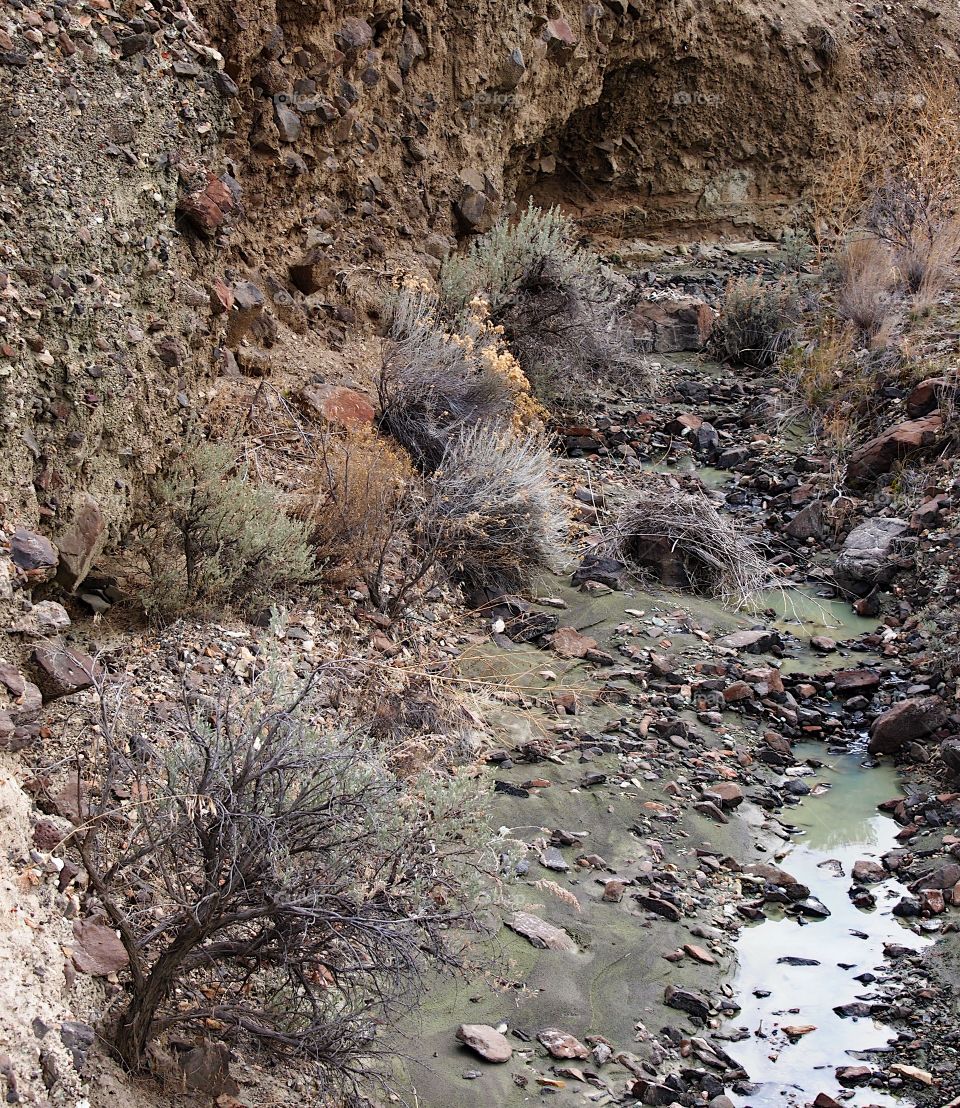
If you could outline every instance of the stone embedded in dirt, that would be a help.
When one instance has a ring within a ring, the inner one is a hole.
[[[839,670],[819,675],[824,679],[832,680],[835,692],[847,695],[857,695],[878,688],[881,682],[880,673],[875,670],[867,669],[853,669],[851,670]]]
[[[721,824],[729,824],[729,819],[718,805],[708,800],[696,802],[693,806],[695,810]]]
[[[907,744],[929,736],[945,723],[949,714],[948,706],[937,696],[909,698],[893,706],[876,719],[872,726],[868,749],[872,754],[895,754]]]
[[[551,641],[552,648],[560,657],[568,659],[581,659],[586,657],[588,653],[596,649],[598,645],[597,640],[582,634],[574,628],[568,627],[560,627],[554,634]]]
[[[33,638],[53,638],[71,626],[70,616],[61,604],[53,601],[41,601],[33,607],[13,624],[11,630]]]
[[[570,868],[569,864],[563,856],[561,852],[558,848],[551,846],[547,846],[541,853],[541,864],[546,868],[556,872],[567,872]]]
[[[178,1052],[176,1060],[177,1071],[176,1076],[187,1088],[218,1098],[217,1104],[224,1095],[233,1096],[239,1092],[239,1086],[229,1073],[230,1051],[223,1043],[202,1042],[181,1053]]]
[[[60,559],[57,576],[59,582],[72,592],[86,577],[94,561],[101,552],[106,536],[106,523],[97,500],[88,493],[83,493],[74,511],[73,520],[64,533],[58,537],[57,543]]]
[[[37,684],[45,702],[75,693],[91,687],[98,668],[95,662],[86,654],[71,649],[61,642],[54,642],[36,647],[32,656],[37,676]]]
[[[198,233],[211,238],[236,206],[233,192],[223,179],[217,177],[212,173],[208,173],[207,181],[204,187],[181,198],[177,208],[178,214],[187,219]]]
[[[530,913],[518,911],[505,920],[507,926],[527,939],[535,947],[560,951],[566,953],[574,953],[578,949],[576,944],[566,931]]]
[[[945,377],[927,379],[918,383],[907,396],[905,402],[907,415],[912,419],[918,419],[929,415],[939,407],[943,396],[955,397],[957,392],[957,385]]]
[[[773,631],[759,630],[744,630],[735,632],[716,640],[717,646],[727,649],[754,654],[764,653],[780,641],[779,636]]]
[[[935,444],[944,425],[941,416],[931,415],[925,418],[908,421],[895,425],[856,449],[851,455],[846,472],[846,483],[854,488],[862,487],[879,476],[890,472],[895,463],[917,452]]]
[[[645,1077],[637,1077],[630,1088],[630,1096],[637,1099],[641,1104],[658,1108],[668,1108],[677,1101],[677,1091],[669,1085],[660,1083]]]
[[[730,810],[740,805],[744,799],[744,793],[740,786],[730,781],[718,781],[703,790],[703,798],[724,810]]]
[[[547,1028],[537,1032],[537,1039],[554,1059],[586,1059],[590,1057],[590,1050],[582,1043],[572,1035],[556,1028]]]
[[[55,575],[59,560],[57,550],[49,540],[40,535],[22,528],[13,531],[10,541],[10,556],[15,566],[35,580],[50,580]]]
[[[587,554],[572,575],[571,582],[574,586],[581,585],[589,581],[595,581],[605,585],[614,590],[619,590],[622,586],[622,578],[627,572],[627,568],[624,563],[616,559],[592,554]]]
[[[705,1022],[710,1018],[710,1005],[708,1000],[702,995],[691,990],[682,988],[670,984],[665,987],[664,1002],[668,1007],[683,1011]]]
[[[463,1024],[456,1030],[456,1038],[480,1057],[487,1061],[495,1063],[503,1063],[509,1061],[512,1056],[512,1047],[504,1035],[489,1025],[469,1024]]]
[[[118,971],[128,964],[128,956],[115,930],[94,920],[75,920],[73,926],[74,938],[77,944],[72,953],[72,961],[78,971],[94,976],[105,976]]]
[[[907,551],[909,540],[905,538],[910,526],[905,520],[894,518],[877,518],[867,520],[855,527],[846,538],[833,570],[834,580],[840,588],[856,597],[864,597],[878,585],[889,583],[900,567],[900,560]]]
[[[693,944],[683,944],[683,951],[690,957],[701,964],[712,965],[716,965],[716,959],[703,947]]]
[[[82,1074],[86,1064],[87,1055],[95,1040],[96,1034],[94,1028],[88,1024],[77,1021],[64,1021],[60,1028],[60,1036],[64,1045],[70,1053],[75,1069]]]
[[[602,897],[603,901],[610,903],[618,903],[622,901],[626,886],[624,881],[616,879],[609,879],[604,884],[604,889]]]
[[[870,860],[858,860],[854,865],[852,871],[852,878],[854,882],[861,884],[877,883],[883,881],[889,876],[886,870],[880,863]]]
[[[897,1076],[907,1079],[926,1086],[932,1086],[934,1083],[933,1075],[928,1071],[906,1064],[897,1063],[890,1066],[890,1072]]]
[[[375,413],[373,406],[363,394],[353,389],[331,384],[315,384],[307,386],[300,390],[299,399],[316,414],[328,421],[344,427],[355,425],[372,423]]]
[[[639,908],[652,912],[672,922],[678,922],[681,918],[681,910],[671,902],[661,898],[643,894],[635,894],[634,898]]]
[[[813,649],[820,653],[831,653],[836,651],[838,647],[837,641],[827,636],[818,636],[811,637],[810,644]]]

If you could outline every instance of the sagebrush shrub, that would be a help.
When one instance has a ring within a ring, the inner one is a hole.
[[[269,485],[256,484],[240,470],[232,447],[204,442],[188,447],[150,487],[146,508],[128,533],[126,546],[137,591],[148,613],[166,621],[188,613],[206,613],[232,606],[242,612],[274,603],[310,584],[317,576],[306,525],[287,514],[280,491]]]
[[[534,435],[519,437],[506,428],[480,425],[465,429],[451,442],[430,482],[419,534],[422,545],[437,550],[439,559],[458,582],[470,590],[482,590],[494,595],[527,590],[540,572],[550,567],[558,554],[566,523],[549,470],[549,448],[543,439]]]
[[[708,343],[711,350],[720,361],[760,368],[769,367],[790,344],[799,320],[799,293],[795,282],[786,280],[769,283],[756,279],[736,279],[728,286],[720,313],[714,323]]]
[[[896,308],[893,293],[894,275],[889,250],[883,242],[871,235],[850,240],[840,249],[834,259],[834,266],[837,276],[836,306],[839,317],[853,324],[868,341],[875,340],[891,327]]]

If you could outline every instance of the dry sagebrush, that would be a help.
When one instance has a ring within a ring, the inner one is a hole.
[[[769,283],[756,279],[738,279],[728,286],[719,316],[714,323],[708,344],[711,351],[718,360],[762,369],[770,366],[791,343],[800,317],[799,292],[795,282],[785,280]]]
[[[721,514],[712,500],[700,490],[685,490],[668,481],[651,475],[643,478],[635,496],[620,512],[604,541],[608,553],[643,573],[662,561],[665,553],[677,559],[691,589],[702,594],[715,597],[728,604],[746,608],[771,581],[770,567],[755,541],[741,529],[735,521]]]

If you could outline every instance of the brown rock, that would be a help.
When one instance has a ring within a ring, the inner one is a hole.
[[[729,810],[738,806],[744,801],[744,795],[740,786],[733,782],[721,781],[713,784],[703,791],[704,799],[715,804],[722,809]]]
[[[683,951],[690,957],[701,964],[710,965],[716,965],[716,960],[713,955],[708,952],[704,948],[694,944],[684,944]]]
[[[906,744],[926,737],[943,725],[948,715],[947,707],[939,697],[929,696],[924,698],[916,697],[907,699],[893,706],[874,721],[868,748],[871,754],[893,754],[902,749]]]
[[[870,860],[858,860],[854,865],[852,871],[852,879],[856,882],[862,884],[876,883],[885,880],[888,874],[884,867],[880,863]]]
[[[495,1063],[503,1063],[509,1061],[512,1056],[512,1048],[505,1036],[494,1028],[488,1025],[464,1024],[459,1027],[456,1032],[456,1038],[480,1057],[487,1061]]]
[[[236,206],[233,194],[223,180],[209,172],[205,187],[182,198],[179,203],[177,210],[198,232],[207,237],[212,237]]]
[[[105,976],[118,971],[127,965],[129,959],[121,941],[114,929],[92,920],[75,920],[72,928],[77,945],[72,954],[72,961],[78,971],[94,976]]]
[[[57,541],[60,558],[57,576],[59,582],[72,592],[84,580],[103,547],[106,535],[106,525],[100,506],[94,497],[84,491],[80,497],[72,522]]]
[[[944,377],[927,379],[918,383],[907,397],[905,402],[907,414],[911,419],[915,419],[924,417],[935,411],[940,404],[942,395],[956,395],[957,386]]]
[[[79,651],[74,651],[60,641],[38,646],[34,651],[32,657],[37,672],[37,683],[45,702],[76,693],[92,686],[97,667],[93,659]]]
[[[853,670],[839,670],[828,673],[821,674],[820,678],[833,680],[835,692],[851,695],[858,694],[878,688],[881,680],[879,672],[869,669],[855,669]]]
[[[567,953],[577,952],[577,947],[572,938],[561,928],[551,924],[530,913],[517,911],[505,921],[508,927],[526,938],[535,947],[555,950]]]
[[[590,1057],[590,1052],[588,1048],[573,1036],[556,1028],[547,1028],[538,1032],[537,1039],[554,1059],[585,1059]]]
[[[373,422],[375,411],[372,404],[362,393],[346,387],[330,384],[315,384],[304,387],[299,394],[300,400],[321,417],[329,422],[346,427],[353,425],[369,424]]]
[[[15,566],[37,580],[51,580],[55,574],[58,563],[58,552],[52,543],[43,536],[22,528],[17,528],[11,536],[10,545],[11,558]]]
[[[673,300],[643,301],[634,309],[631,321],[632,327],[637,333],[641,347],[654,352],[675,352],[701,349],[710,333],[714,318],[714,312],[707,304],[698,298],[685,296]]]
[[[329,286],[334,276],[330,260],[320,246],[314,246],[305,253],[297,263],[291,265],[288,270],[291,283],[307,297]]]
[[[598,645],[597,640],[579,633],[575,628],[567,627],[560,627],[554,634],[551,641],[553,649],[560,657],[568,659],[576,659],[585,658],[588,653],[596,649]]]
[[[888,473],[896,462],[935,443],[943,427],[943,419],[938,416],[932,415],[925,418],[903,422],[890,428],[854,451],[848,464],[846,479],[851,487],[861,487],[883,474]]]
[[[751,685],[744,681],[737,681],[723,689],[723,696],[726,703],[733,703],[753,699],[754,693]]]

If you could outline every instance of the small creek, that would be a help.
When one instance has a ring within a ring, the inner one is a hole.
[[[894,878],[872,887],[877,903],[873,910],[858,910],[848,896],[853,865],[860,859],[876,860],[895,845],[896,823],[877,811],[877,804],[899,794],[896,773],[889,764],[867,769],[859,753],[828,754],[823,744],[809,743],[794,749],[798,759],[814,759],[824,764],[808,782],[830,783],[830,790],[805,799],[790,818],[797,833],[793,843],[777,854],[778,862],[827,906],[831,917],[802,924],[793,917],[768,911],[766,920],[743,930],[737,944],[736,1000],[742,1008],[732,1025],[749,1029],[749,1037],[730,1046],[731,1053],[759,1086],[752,1094],[735,1098],[735,1104],[759,1107],[808,1103],[820,1091],[836,1096],[841,1091],[834,1068],[870,1060],[870,1051],[885,1047],[892,1030],[868,1018],[840,1018],[833,1007],[870,996],[873,985],[855,980],[865,973],[884,974],[884,943],[893,942],[916,949],[928,941],[901,925],[890,910],[905,890]],[[903,1105],[907,1102],[864,1088],[846,1102],[855,1105]],[[816,1030],[790,1041],[780,1027],[814,1025]],[[815,960],[819,965],[789,965],[780,960],[785,957]]]

